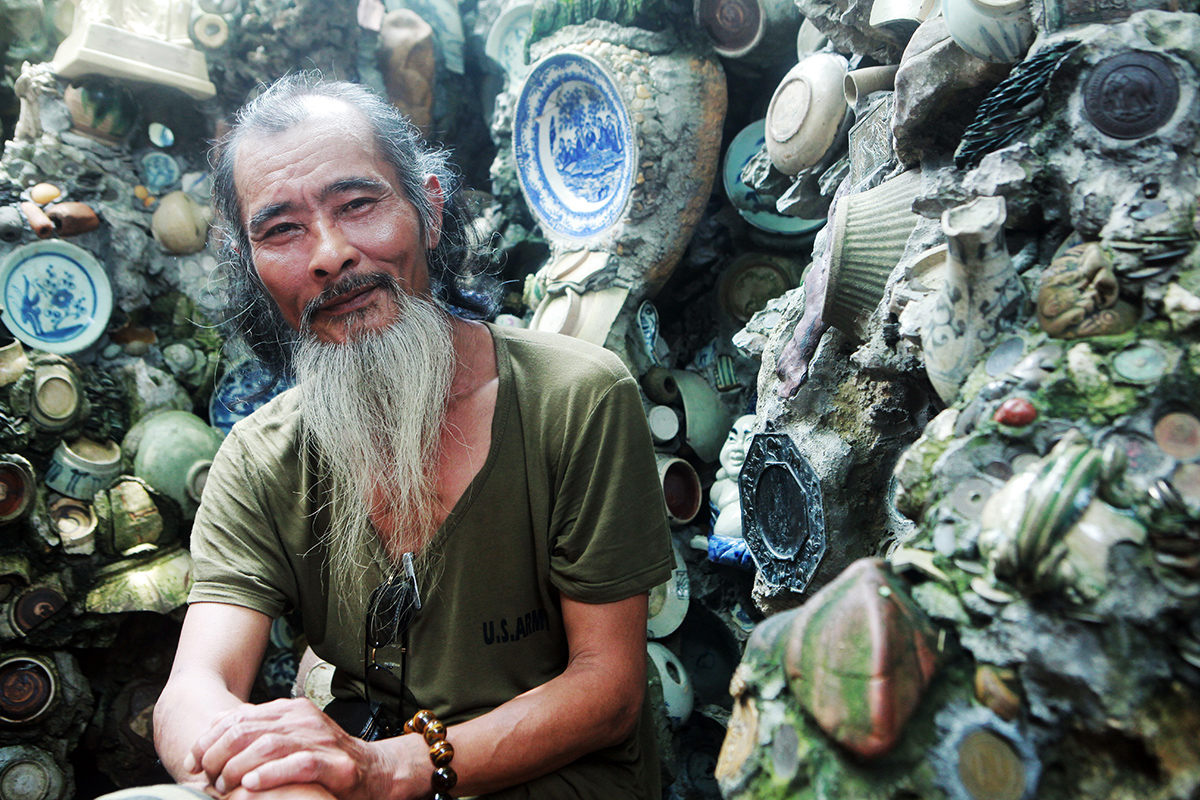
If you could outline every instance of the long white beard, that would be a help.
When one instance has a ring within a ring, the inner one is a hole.
[[[449,318],[435,303],[397,291],[398,320],[382,331],[351,333],[344,344],[322,343],[304,334],[294,356],[301,401],[302,429],[305,449],[318,454],[320,470],[330,480],[330,526],[325,541],[332,576],[339,580],[364,575],[371,550],[370,541],[378,536],[390,558],[389,572],[398,568],[402,552],[418,554],[419,570],[431,584],[429,557],[420,558],[437,529],[434,523],[438,509],[436,483],[440,438],[456,361]],[[372,520],[391,521],[391,530],[378,531]]]

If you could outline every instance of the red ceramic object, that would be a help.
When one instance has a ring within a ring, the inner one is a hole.
[[[996,411],[993,418],[996,422],[1013,427],[1022,427],[1030,424],[1038,417],[1038,412],[1035,406],[1026,398],[1014,397],[1004,401]]]
[[[879,559],[859,559],[800,608],[788,632],[785,661],[790,690],[828,735],[861,758],[874,758],[894,748],[904,726],[920,700],[937,667],[936,632],[930,620],[908,595],[906,585]]]

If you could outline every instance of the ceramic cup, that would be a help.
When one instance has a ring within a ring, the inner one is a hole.
[[[850,71],[846,73],[843,83],[844,96],[849,108],[854,109],[861,98],[865,98],[875,91],[891,91],[895,85],[895,77],[899,65],[888,65],[862,68]]]
[[[96,492],[106,487],[121,473],[121,450],[112,440],[100,444],[84,436],[69,443],[61,442],[52,455],[45,480],[47,486],[62,495],[82,500],[90,500]]]
[[[0,454],[0,524],[5,524],[24,517],[31,510],[36,492],[36,480],[32,467],[28,461],[18,454]]]
[[[63,497],[52,503],[49,508],[49,514],[55,528],[58,533],[65,551],[69,553],[90,554],[94,552],[95,532],[98,522],[94,509],[89,503],[69,497]]]
[[[731,424],[731,416],[723,406],[715,389],[701,375],[685,370],[671,370],[672,375],[679,389],[683,402],[685,440],[699,458],[708,464],[717,461]]]
[[[842,57],[828,53],[818,53],[804,59],[789,71],[778,85],[771,100],[766,117],[766,146],[769,157],[777,169],[788,175],[794,175],[817,164],[833,143],[847,111],[843,86],[846,73],[846,61]]]
[[[683,525],[694,519],[700,508],[703,494],[699,476],[690,463],[683,459],[662,454],[656,454],[659,476],[663,489],[669,521],[675,525]]]
[[[61,363],[45,363],[35,367],[30,415],[32,420],[40,428],[51,431],[62,430],[74,424],[81,405],[80,390],[76,376],[69,367]]]
[[[193,517],[197,508],[210,466],[223,438],[220,432],[210,426],[197,416],[186,411],[165,411],[147,418],[138,424],[140,435],[134,460],[134,474],[179,503],[186,517]]]
[[[673,730],[681,727],[690,718],[694,701],[691,679],[679,658],[665,646],[657,642],[649,642],[647,646],[650,659],[661,681],[666,715]]]
[[[1022,60],[1032,43],[1035,33],[1027,0],[942,0],[942,8],[946,26],[956,44],[969,54],[988,62],[1011,63]]]

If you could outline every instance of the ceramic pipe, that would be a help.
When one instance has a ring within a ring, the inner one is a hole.
[[[936,298],[931,316],[923,329],[922,342],[927,372],[936,391],[947,405],[954,403],[963,382],[979,360],[997,341],[1000,334],[1019,313],[1025,300],[1024,289],[1005,246],[1004,229],[1006,206],[1004,197],[979,197],[970,203],[946,210],[941,219],[948,246],[945,281]]]
[[[56,228],[50,217],[36,204],[25,200],[19,205],[31,228],[40,239],[52,238],[56,232]]]
[[[886,65],[859,69],[847,72],[844,79],[843,85],[846,102],[851,109],[855,108],[860,98],[864,98],[877,91],[889,91],[894,89],[898,65]]]

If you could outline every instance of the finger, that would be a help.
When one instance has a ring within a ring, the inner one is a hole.
[[[280,700],[260,705],[245,704],[216,718],[211,729],[198,739],[192,751],[198,767],[213,781],[224,771],[228,760],[255,742],[259,737],[276,732],[305,728],[304,718],[312,712],[304,706],[313,706],[307,701]]]
[[[319,750],[302,750],[292,752],[282,757],[264,761],[254,768],[243,773],[240,779],[241,786],[254,791],[262,791],[292,784],[320,784],[336,795],[358,782],[359,777],[356,762],[347,752],[327,748]]]

